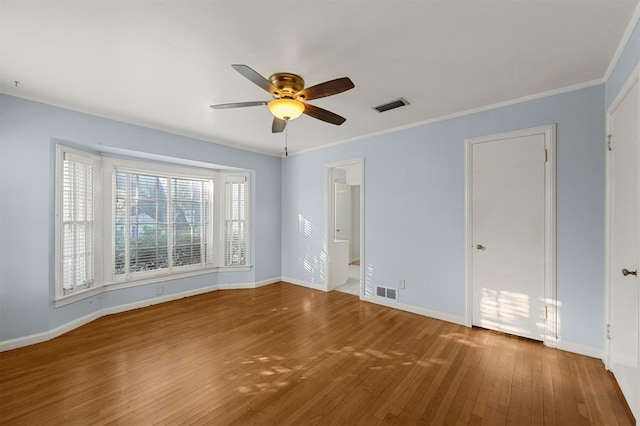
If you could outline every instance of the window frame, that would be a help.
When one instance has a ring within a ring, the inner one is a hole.
[[[104,204],[110,207],[104,210],[105,218],[105,234],[109,239],[104,241],[105,246],[104,269],[109,275],[106,281],[106,285],[143,281],[163,276],[178,276],[185,273],[200,272],[205,273],[217,270],[219,266],[215,261],[219,243],[214,239],[217,235],[216,222],[215,200],[217,190],[216,183],[219,173],[214,171],[193,169],[171,165],[160,165],[129,160],[118,159],[110,157],[103,157],[103,181],[109,183],[105,185],[104,198]],[[123,277],[115,277],[113,272],[115,235],[112,225],[114,212],[113,195],[113,176],[116,170],[120,172],[140,174],[175,179],[175,178],[207,180],[213,185],[212,216],[211,225],[214,243],[212,261],[211,266],[196,267],[198,266],[181,267],[171,266],[168,270],[160,269],[144,273],[127,271]]]
[[[61,306],[106,291],[171,280],[221,271],[248,271],[252,269],[251,256],[251,172],[236,170],[231,171],[147,160],[117,157],[78,149],[59,144],[56,148],[56,158],[55,207],[56,221],[55,266],[56,270],[55,291],[55,307]],[[210,266],[198,266],[186,265],[145,273],[126,274],[125,279],[116,279],[113,268],[114,262],[115,235],[113,221],[115,205],[113,201],[113,181],[115,177],[114,168],[125,172],[161,176],[168,178],[208,180],[212,185],[213,194],[210,194],[211,220],[210,232],[204,238],[210,238],[213,243]],[[94,281],[92,286],[65,293],[63,289],[62,274],[62,222],[63,166],[66,152],[91,159],[95,164],[93,181],[94,189]],[[226,235],[221,232],[224,228],[225,201],[224,192],[227,179],[245,179],[246,240],[246,262],[242,265],[224,266]]]
[[[103,257],[103,248],[100,240],[103,226],[102,217],[99,213],[102,209],[102,197],[101,172],[102,161],[101,156],[93,152],[80,150],[62,145],[56,145],[55,197],[55,251],[54,255],[55,269],[55,294],[56,300],[78,294],[91,292],[102,285],[103,279],[102,263],[98,260]],[[93,205],[93,236],[92,240],[93,250],[93,282],[89,286],[66,292],[64,288],[63,248],[64,242],[64,217],[63,213],[64,203],[64,162],[67,155],[85,160],[92,163],[93,169],[92,185]]]

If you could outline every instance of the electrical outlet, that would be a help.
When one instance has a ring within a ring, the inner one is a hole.
[[[399,283],[398,288],[401,289],[405,289],[405,280],[403,279],[398,281],[400,282]]]
[[[156,295],[158,296],[163,295],[164,291],[164,286],[162,285],[160,285],[156,287]]]

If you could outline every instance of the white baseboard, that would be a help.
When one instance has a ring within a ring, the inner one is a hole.
[[[465,317],[452,315],[410,305],[395,302],[376,297],[366,296],[360,300],[410,312],[437,319],[465,326]],[[598,359],[605,360],[605,354],[603,350],[589,346],[574,343],[560,340],[556,342],[545,342],[545,346]]]
[[[217,286],[219,290],[245,289],[251,289],[260,287],[276,283],[281,281],[281,277],[276,277],[269,279],[260,281],[253,283],[226,283],[218,284]]]
[[[465,325],[464,317],[449,314],[411,305],[391,301],[377,297],[371,296],[365,296],[360,299],[364,301],[401,310],[440,320],[461,325]]]
[[[578,354],[583,355],[594,358],[604,360],[605,356],[604,350],[580,344],[559,340],[556,345],[557,349]]]
[[[217,285],[219,291],[220,290],[224,290],[243,289],[251,289],[256,288],[256,287],[255,283],[223,283]]]
[[[327,290],[324,283],[314,283],[289,277],[282,277],[282,281],[292,284],[293,284],[310,288],[326,292]]]
[[[107,308],[103,308],[83,317],[74,320],[48,331],[27,336],[4,341],[0,341],[0,352],[2,352],[50,340],[63,334],[104,316],[167,302],[218,290],[256,288],[282,281],[280,277],[270,279],[261,281],[254,283],[246,283],[215,285],[177,293],[165,295],[153,298]]]
[[[259,281],[255,283],[255,288],[256,288],[272,284],[277,283],[282,281],[282,278],[280,277],[277,277],[269,279],[260,281]]]
[[[135,302],[102,309],[100,316],[104,316],[141,308],[167,302],[209,292],[219,290],[219,285],[212,285],[214,286],[205,287],[178,293],[168,294],[150,299],[147,299]]]
[[[102,311],[99,310],[92,313],[64,324],[46,332],[39,333],[27,336],[4,341],[0,342],[0,352],[2,352],[47,341],[95,320],[103,316]]]

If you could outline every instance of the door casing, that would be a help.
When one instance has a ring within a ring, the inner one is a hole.
[[[545,253],[544,295],[546,310],[546,318],[544,328],[544,344],[551,347],[557,347],[558,337],[557,318],[558,312],[556,282],[556,124],[537,127],[473,138],[465,139],[465,326],[472,327],[473,321],[473,282],[472,267],[473,245],[473,208],[472,191],[473,185],[472,166],[473,144],[540,134],[545,135],[545,146],[547,158],[545,165]]]
[[[326,257],[324,275],[324,291],[329,291],[333,290],[331,281],[332,273],[332,258],[335,223],[333,214],[335,207],[333,171],[335,169],[353,165],[359,165],[360,171],[360,240],[360,285],[359,296],[361,300],[364,298],[364,284],[365,248],[364,244],[365,234],[364,211],[365,210],[364,199],[364,190],[365,186],[364,173],[364,157],[334,162],[325,165],[325,174],[324,178],[325,182],[324,200],[325,210],[325,235]]]

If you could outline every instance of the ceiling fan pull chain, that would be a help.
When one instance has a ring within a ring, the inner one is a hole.
[[[285,145],[284,149],[285,153],[285,157],[288,157],[288,128],[285,128]]]

